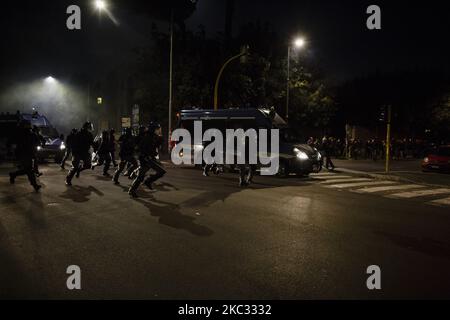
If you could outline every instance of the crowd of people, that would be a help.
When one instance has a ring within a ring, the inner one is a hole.
[[[72,165],[66,177],[65,182],[67,186],[71,187],[73,178],[79,178],[81,173],[85,170],[94,170],[98,166],[103,166],[103,176],[110,176],[109,171],[112,165],[117,168],[111,179],[114,183],[119,185],[119,176],[127,169],[124,175],[128,176],[133,181],[129,189],[129,196],[137,197],[137,190],[143,182],[148,188],[153,189],[152,184],[167,173],[159,160],[159,151],[162,145],[161,125],[152,122],[146,127],[142,126],[137,135],[133,135],[131,128],[125,129],[119,140],[116,142],[114,130],[104,131],[96,140],[92,134],[93,128],[91,122],[86,122],[81,129],[73,129],[66,139],[66,151],[60,167],[65,170],[65,162],[72,156]],[[18,169],[10,173],[10,183],[14,184],[17,177],[26,175],[30,183],[37,192],[41,187],[37,182],[37,178],[40,174],[38,170],[38,161],[36,153],[37,148],[41,143],[45,143],[37,130],[32,128],[30,121],[22,120],[19,125],[17,140],[16,156]],[[119,153],[120,163],[116,163],[115,156],[117,142],[120,147]],[[146,177],[147,173],[152,169],[155,173]],[[90,153],[91,147],[94,152]]]
[[[370,159],[374,161],[384,159],[386,155],[386,141],[374,138],[365,140],[357,139],[348,140],[326,136],[321,139],[310,137],[306,143],[311,146],[318,149],[326,157],[332,157],[346,159],[352,159],[356,160],[361,159]],[[390,145],[390,154],[393,160],[398,160],[412,158],[421,158],[425,156],[427,151],[430,147],[423,141],[404,138],[406,139],[392,139]]]

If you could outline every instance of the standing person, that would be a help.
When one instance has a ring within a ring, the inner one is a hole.
[[[322,148],[325,154],[324,156],[325,158],[325,166],[327,169],[328,170],[333,170],[336,168],[335,167],[331,159],[331,157],[333,153],[333,147],[331,141],[326,137],[324,137],[322,143]]]
[[[9,172],[10,179],[10,183],[14,185],[15,180],[18,176],[27,175],[29,181],[37,193],[41,187],[36,181],[36,177],[33,166],[33,158],[35,157],[36,143],[36,136],[31,130],[31,122],[24,120],[20,123],[18,132],[16,137],[17,141],[16,156],[18,164],[18,170],[14,172]]]
[[[93,129],[91,122],[86,122],[83,126],[81,130],[76,134],[73,141],[72,152],[72,167],[68,174],[66,178],[66,185],[71,186],[72,184],[72,180],[75,175],[79,177],[81,172],[90,168],[91,168],[91,156],[89,152],[94,140],[93,136],[91,132]],[[83,162],[83,166],[81,166],[81,162]]]
[[[117,163],[115,157],[116,147],[115,130],[113,129],[111,129],[109,133],[109,141],[110,147],[109,145],[110,151],[111,161],[114,167],[117,167]]]
[[[78,130],[74,128],[67,137],[66,140],[66,147],[65,154],[62,160],[60,167],[64,170],[65,168],[65,163],[69,157],[72,153],[73,144],[75,137],[78,132]]]
[[[139,159],[140,165],[137,171],[137,176],[129,190],[129,195],[134,198],[138,197],[137,190],[143,181],[149,189],[153,190],[152,184],[156,181],[164,176],[166,172],[159,161],[158,162],[159,150],[162,145],[162,136],[160,135],[161,127],[159,124],[151,123],[139,143]],[[145,180],[146,173],[151,169],[157,172]]]
[[[110,135],[108,131],[103,131],[101,137],[97,151],[98,158],[98,162],[94,163],[92,166],[92,170],[94,170],[96,166],[100,166],[104,165],[103,172],[103,176],[108,176],[108,171],[110,167],[111,161],[111,152]]]
[[[130,171],[134,171],[138,166],[137,161],[134,156],[135,148],[135,138],[133,137],[131,128],[126,128],[124,134],[119,138],[119,142],[120,148],[119,155],[121,160],[117,169],[113,177],[113,181],[115,184],[119,184],[119,176],[124,170],[127,165],[131,166],[127,169]]]

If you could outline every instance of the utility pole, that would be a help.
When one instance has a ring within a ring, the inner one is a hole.
[[[286,101],[286,122],[290,121],[289,120],[289,108],[290,90],[290,61],[291,51],[291,47],[289,44],[288,48],[287,61],[287,82]]]
[[[169,116],[168,125],[168,152],[170,152],[171,139],[172,129],[172,115],[173,93],[173,53],[174,31],[174,10],[172,6],[171,10],[170,31],[170,51],[169,84],[169,107],[168,118]]]
[[[386,144],[386,151],[385,153],[386,155],[385,172],[388,173],[390,169],[390,150],[391,130],[391,120],[392,108],[390,104],[387,109],[387,117]]]

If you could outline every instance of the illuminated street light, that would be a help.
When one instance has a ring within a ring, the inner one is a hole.
[[[55,83],[56,81],[57,80],[53,77],[51,76],[49,76],[45,78],[45,82],[50,84],[51,83]]]
[[[306,42],[304,38],[297,38],[294,42],[294,46],[297,48],[301,48],[305,46]]]
[[[288,121],[289,117],[289,103],[290,83],[290,66],[291,52],[292,46],[296,49],[300,49],[304,47],[305,47],[306,43],[305,39],[301,37],[294,39],[293,43],[288,45],[287,66],[287,81],[286,102],[286,122]]]
[[[97,0],[96,2],[95,0],[95,7],[100,11],[104,10],[105,8],[106,10],[106,5],[105,1],[101,0]]]

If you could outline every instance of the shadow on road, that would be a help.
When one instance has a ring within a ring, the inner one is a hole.
[[[104,194],[93,186],[86,187],[78,186],[71,186],[73,187],[68,187],[66,191],[59,196],[63,198],[71,200],[78,203],[81,203],[89,201],[92,194],[95,194],[103,198]]]
[[[180,210],[180,206],[175,204],[170,203],[157,200],[152,196],[141,196],[140,200],[139,198],[134,200],[148,208],[152,216],[159,217],[159,223],[173,228],[185,230],[196,236],[205,237],[213,235],[215,233],[212,230],[205,226],[201,226],[194,221],[197,219],[182,214]]]

